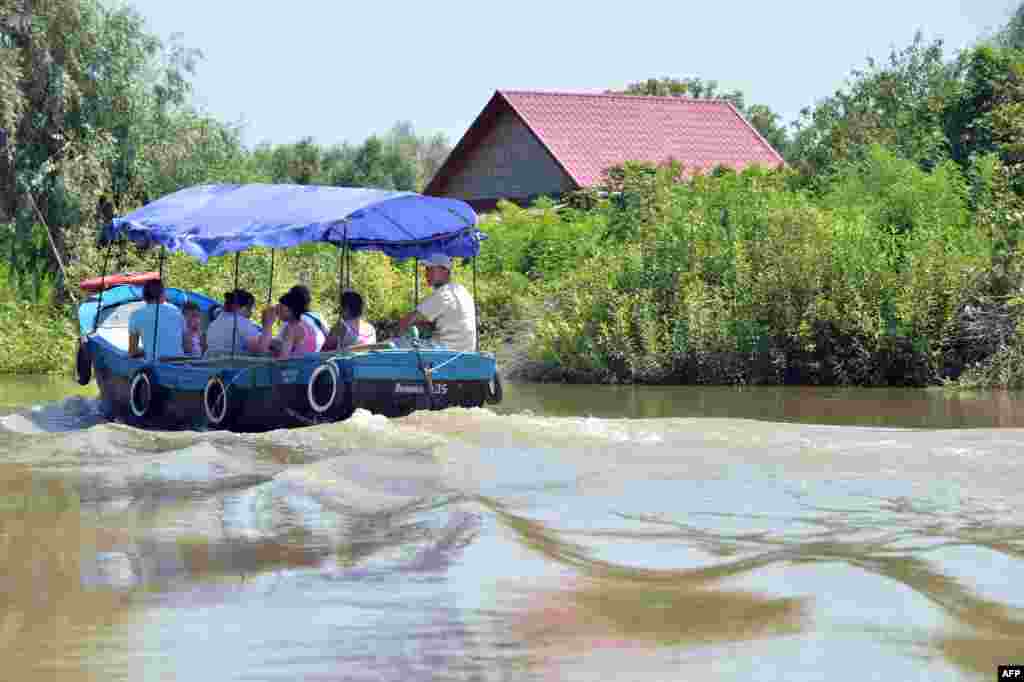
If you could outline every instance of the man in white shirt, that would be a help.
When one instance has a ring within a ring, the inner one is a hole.
[[[164,286],[161,280],[154,280],[145,283],[143,290],[143,298],[147,305],[134,312],[129,320],[129,355],[133,357],[142,357],[151,362],[155,361],[154,351],[161,356],[183,356],[184,318],[177,306],[166,302]]]
[[[263,330],[250,320],[256,300],[250,292],[240,289],[225,294],[223,311],[207,328],[207,339],[208,353],[231,353],[233,340],[236,352],[267,352],[272,338],[270,325],[265,324]]]
[[[435,289],[433,293],[419,304],[415,310],[401,318],[398,331],[403,334],[413,324],[433,324],[434,328],[433,340],[451,350],[462,352],[472,352],[477,350],[477,335],[475,306],[472,297],[463,285],[450,281],[452,258],[440,253],[436,253],[423,260],[426,267],[425,274],[428,284]]]

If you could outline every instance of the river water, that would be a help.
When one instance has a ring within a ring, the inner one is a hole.
[[[953,395],[938,391],[510,386],[497,410],[453,410],[389,420],[360,411],[343,424],[253,435],[148,432],[102,421],[90,390],[42,379],[0,380],[0,678],[15,680],[360,680],[990,680],[999,664],[1024,662],[1024,398],[1007,394]]]

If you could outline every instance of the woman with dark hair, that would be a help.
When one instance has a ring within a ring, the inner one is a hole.
[[[364,300],[357,292],[347,291],[342,294],[341,301],[341,318],[332,330],[324,345],[324,350],[341,350],[352,346],[376,343],[376,329],[372,324],[363,319],[364,309]]]
[[[256,299],[249,291],[238,289],[225,294],[223,311],[207,328],[207,352],[232,353],[232,341],[236,352],[265,352],[269,349],[272,338],[270,325],[265,325],[263,329],[250,320]]]
[[[279,299],[279,306],[264,313],[271,312],[284,323],[273,349],[274,358],[283,359],[317,351],[316,328],[303,317],[308,311],[311,301],[311,296],[306,286],[298,285],[291,289]]]

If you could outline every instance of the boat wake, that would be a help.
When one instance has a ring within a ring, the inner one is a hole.
[[[495,413],[486,409],[453,409],[390,420],[359,409],[347,422],[257,434],[142,430],[101,419],[96,401],[72,399],[0,417],[0,501],[20,511],[1,529],[26,562],[13,606],[22,614],[49,612],[37,606],[38,570],[51,570],[54,582],[72,574],[79,582],[61,598],[82,603],[83,633],[97,609],[120,613],[124,603],[104,600],[109,593],[130,594],[133,606],[183,632],[205,632],[198,619],[217,618],[224,629],[255,618],[265,642],[238,653],[238,665],[256,672],[282,658],[297,673],[356,665],[367,637],[381,656],[385,679],[417,679],[388,668],[410,661],[449,668],[481,645],[497,667],[514,642],[543,666],[569,666],[579,656],[643,649],[645,656],[687,648],[706,652],[691,665],[720,673],[711,647],[744,641],[782,665],[822,646],[821,632],[828,632],[834,655],[877,634],[860,604],[875,598],[873,609],[897,623],[908,607],[915,621],[894,635],[913,637],[957,666],[967,666],[950,651],[966,641],[982,666],[991,662],[982,649],[991,638],[1016,647],[1024,636],[1024,605],[1015,594],[1024,523],[1019,494],[1024,429],[929,431],[783,424],[731,419],[606,419]],[[120,634],[127,651],[143,650],[146,666],[166,664],[184,678],[194,656],[167,656],[157,636],[139,642],[127,624]],[[440,635],[452,638],[445,664],[435,663]],[[903,664],[902,652],[879,653],[892,668]],[[940,614],[974,630],[944,630]],[[758,643],[783,634],[788,650]],[[73,570],[59,562],[64,555],[76,557]],[[835,594],[855,594],[839,608]],[[326,629],[319,613],[336,619]],[[197,634],[190,648],[206,646]]]

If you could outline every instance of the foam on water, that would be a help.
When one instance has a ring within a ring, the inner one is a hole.
[[[102,413],[100,400],[78,396],[73,396],[59,402],[33,406],[5,416],[0,417],[0,427],[10,432],[26,434],[51,433],[60,433],[83,429],[106,421]]]

